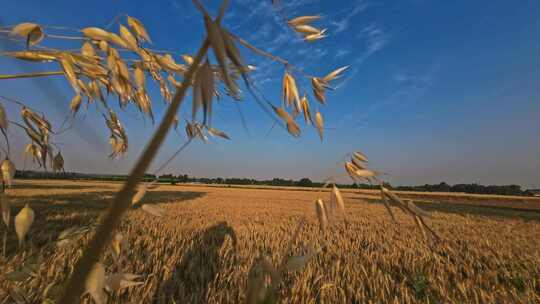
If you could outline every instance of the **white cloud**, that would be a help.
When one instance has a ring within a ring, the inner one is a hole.
[[[350,50],[343,49],[339,49],[336,53],[334,57],[336,59],[340,59],[352,53],[352,51]]]
[[[337,34],[344,31],[348,29],[351,19],[361,12],[368,8],[369,4],[366,1],[360,0],[352,7],[352,9],[349,8],[337,14],[338,15],[344,15],[341,17],[337,17],[338,21],[332,21],[331,24],[335,27],[332,33]]]

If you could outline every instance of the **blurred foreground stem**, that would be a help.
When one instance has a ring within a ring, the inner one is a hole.
[[[62,297],[59,302],[61,304],[71,304],[79,302],[80,295],[82,294],[87,276],[110,240],[114,231],[118,225],[123,214],[128,210],[131,205],[131,197],[137,186],[163,142],[172,124],[184,97],[202,60],[206,54],[210,44],[208,39],[206,39],[199,50],[186,74],[181,85],[177,90],[173,99],[162,121],[131,172],[122,188],[116,195],[114,199],[96,232],[84,250],[84,253],[75,266],[74,271],[70,279]]]

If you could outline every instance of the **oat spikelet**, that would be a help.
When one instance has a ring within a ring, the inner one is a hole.
[[[227,68],[227,61],[225,45],[220,27],[211,17],[206,14],[204,16],[205,25],[208,37],[221,71],[221,75],[225,84],[229,90],[232,96],[237,96],[238,92],[238,88],[234,85],[232,80],[230,78]]]
[[[340,68],[339,68],[331,72],[324,77],[323,76],[323,80],[326,82],[329,82],[338,78],[339,78],[344,71],[349,68],[349,66],[345,66]]]
[[[288,21],[288,24],[293,27],[303,25],[308,24],[321,18],[320,16],[315,15],[313,16],[300,16]]]
[[[302,110],[306,124],[311,124],[312,120],[309,104],[307,97],[304,95],[301,100],[301,104]]]
[[[148,213],[157,217],[162,217],[165,215],[165,211],[161,208],[155,205],[145,204],[144,203],[141,207],[142,210]]]
[[[70,109],[74,116],[77,113],[80,107],[82,99],[82,97],[80,94],[76,94],[72,99],[70,105]]]
[[[214,87],[214,74],[210,65],[208,59],[202,66],[199,70],[200,78],[201,76],[200,83],[200,87],[201,85],[200,91],[202,100],[203,114],[203,125],[211,121],[212,107],[212,101],[214,93],[215,88]]]
[[[304,37],[304,40],[310,42],[312,42],[324,38],[328,36],[324,34],[325,29],[324,31],[323,29],[320,33],[315,34],[311,34]]]
[[[3,105],[0,102],[0,129],[5,130],[3,131],[7,130],[9,124],[8,121],[7,114]]]
[[[98,304],[105,304],[107,300],[107,297],[104,290],[105,286],[105,279],[106,279],[104,266],[99,262],[94,265],[87,278],[85,284],[86,292],[88,292],[94,301]]]
[[[328,226],[328,220],[325,205],[324,207],[324,202],[320,198],[316,200],[315,204],[317,217],[319,222],[319,224],[321,231],[325,231]]]
[[[357,151],[353,153],[352,157],[353,159],[358,161],[359,162],[368,162],[368,159],[366,155],[361,152]]]
[[[145,186],[143,185],[139,185],[136,193],[135,194],[132,199],[132,205],[134,205],[138,203],[142,200],[145,195],[147,190]]]
[[[62,156],[60,151],[58,151],[58,152],[54,157],[52,160],[52,168],[54,172],[59,172],[64,170],[64,161],[63,156]]]
[[[321,104],[325,104],[325,89],[321,79],[317,78],[313,77],[315,78],[311,78],[312,87],[313,89],[313,93],[316,98]]]
[[[120,272],[118,273],[112,274],[106,278],[105,285],[106,289],[113,291],[119,291],[126,288],[130,287],[137,286],[144,284],[144,282],[140,281],[133,281],[140,278],[142,276],[133,274]]]
[[[11,160],[7,158],[1,163],[0,168],[1,168],[3,181],[7,187],[11,187],[12,183],[15,173],[15,166]]]
[[[21,246],[24,241],[25,237],[29,231],[35,217],[34,211],[30,208],[27,203],[16,216],[15,219],[15,229],[17,236],[19,240],[19,246]]]
[[[338,188],[334,185],[333,184],[332,195],[332,196],[340,213],[343,215],[345,215],[345,209],[344,200]]]
[[[323,135],[324,121],[322,116],[320,112],[318,110],[315,115],[315,124],[322,143],[323,139]]]
[[[81,48],[81,54],[84,56],[93,58],[96,57],[96,52],[94,48],[90,42],[84,42]]]
[[[127,47],[131,50],[136,52],[139,49],[136,38],[133,35],[129,30],[129,29],[122,25],[120,25],[119,28],[120,35],[127,45]]]
[[[14,27],[11,31],[11,35],[19,36],[27,39],[27,48],[37,44],[44,38],[44,34],[43,29],[40,25],[32,23],[20,23]]]
[[[225,139],[230,140],[230,137],[224,132],[215,128],[211,127],[208,128],[208,133],[211,135],[220,137]]]
[[[9,228],[10,224],[11,209],[11,205],[9,199],[9,197],[4,193],[0,193],[0,210],[2,214],[2,219],[7,228]]]
[[[300,111],[301,107],[300,100],[296,83],[295,78],[286,71],[283,78],[283,82],[282,84],[283,88],[282,91],[283,95],[283,99],[286,105],[289,106],[294,105],[295,106],[297,111]]]
[[[321,31],[318,29],[312,26],[308,25],[298,25],[300,26],[295,26],[294,28],[297,32],[308,35],[312,35],[319,34]]]
[[[303,267],[314,257],[322,250],[319,249],[309,248],[307,254],[298,256],[293,256],[288,258],[286,263],[283,268],[287,271],[294,271],[299,269]]]
[[[298,125],[286,110],[282,107],[278,107],[272,106],[272,107],[274,111],[286,124],[287,129],[290,134],[296,137],[300,136],[301,131]]]
[[[193,57],[189,55],[185,54],[181,56],[183,57],[182,58],[187,65],[191,65],[193,62]]]
[[[97,27],[88,27],[83,29],[80,31],[84,34],[83,35],[93,40],[109,41],[111,40],[111,36],[109,32]]]
[[[135,34],[139,40],[144,41],[146,41],[150,43],[152,42],[144,26],[141,21],[136,18],[129,16],[127,16],[127,22],[129,26]]]

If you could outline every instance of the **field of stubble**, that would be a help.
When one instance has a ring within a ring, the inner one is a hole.
[[[326,245],[320,254],[299,271],[287,273],[280,289],[281,303],[540,303],[540,212],[436,203],[417,203],[421,207],[432,212],[435,217],[427,222],[444,240],[424,241],[411,218],[395,209],[399,225],[392,224],[384,206],[353,192],[343,192],[347,213],[347,222],[340,222],[322,235],[318,229],[313,202],[318,196],[327,199],[329,193],[312,191],[222,188],[195,186],[161,186],[145,196],[144,202],[158,204],[167,212],[164,218],[153,217],[139,209],[129,211],[121,226],[121,232],[128,240],[130,248],[120,266],[114,263],[110,252],[103,256],[102,261],[108,274],[117,271],[119,267],[125,272],[142,275],[144,284],[109,294],[109,303],[239,303],[245,301],[248,272],[255,258],[265,253],[276,266],[281,260],[293,231],[302,216],[307,216],[309,222],[301,229],[300,240],[292,247],[298,254],[306,244],[315,245],[325,239]],[[95,223],[119,185],[93,182],[41,182],[18,181],[11,194],[15,215],[26,202],[35,210],[36,218],[24,248],[18,249],[15,235],[11,232],[7,246],[7,258],[0,258],[0,303],[12,303],[16,300],[32,303],[53,303],[87,240],[88,233],[60,249],[55,244],[61,231],[71,227],[89,226]],[[30,267],[34,275],[19,282],[7,279],[6,274],[22,267]],[[86,295],[82,303],[92,303]]]

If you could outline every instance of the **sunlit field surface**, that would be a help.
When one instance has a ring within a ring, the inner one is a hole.
[[[441,242],[431,238],[426,241],[411,218],[395,210],[398,225],[392,223],[386,210],[379,202],[376,192],[343,190],[347,215],[346,221],[341,221],[322,234],[319,230],[313,202],[319,197],[327,200],[328,192],[315,189],[271,189],[205,186],[201,185],[161,185],[143,198],[145,204],[157,204],[167,212],[163,218],[150,216],[139,208],[128,211],[120,230],[129,243],[126,256],[117,265],[109,249],[102,260],[108,274],[121,268],[123,272],[141,275],[143,284],[109,294],[108,303],[237,303],[245,301],[248,272],[256,256],[265,255],[276,265],[280,262],[299,219],[305,215],[308,220],[293,248],[296,254],[301,254],[307,244],[313,245],[326,237],[326,247],[301,270],[287,273],[280,287],[281,303],[540,303],[540,200],[452,194],[399,193],[403,198],[408,196],[434,216],[426,222],[442,237]],[[15,215],[27,202],[37,214],[26,244],[19,248],[15,234],[10,233],[7,244],[7,257],[0,260],[0,304],[21,301],[31,303],[54,302],[92,232],[84,232],[69,242],[57,246],[60,231],[75,227],[93,227],[120,185],[113,183],[62,181],[16,181],[11,196]],[[28,267],[33,275],[20,281],[8,277],[8,273]],[[85,295],[82,303],[91,303],[89,296]]]

